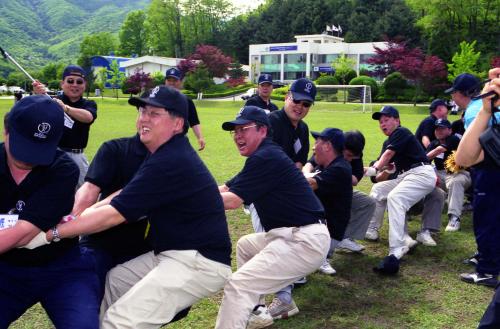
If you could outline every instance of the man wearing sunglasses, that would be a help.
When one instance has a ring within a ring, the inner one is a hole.
[[[305,78],[301,78],[293,82],[285,99],[285,104],[282,110],[272,112],[269,116],[272,129],[272,137],[275,142],[282,147],[285,153],[289,156],[299,169],[306,164],[308,157],[309,145],[309,132],[307,124],[302,120],[308,113],[310,108],[314,102],[316,94],[316,88],[313,82]]]
[[[78,166],[80,171],[78,186],[83,184],[85,175],[88,169],[88,160],[83,152],[87,145],[89,136],[90,127],[97,117],[97,104],[93,101],[82,98],[87,86],[86,79],[86,73],[83,68],[77,65],[69,65],[63,70],[62,80],[60,84],[63,94],[55,99],[65,113],[64,132],[59,145],[59,148],[66,152],[75,162]],[[45,94],[47,90],[46,86],[38,81],[34,81],[33,84],[35,94]]]

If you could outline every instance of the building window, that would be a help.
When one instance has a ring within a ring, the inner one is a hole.
[[[279,54],[275,55],[262,55],[261,57],[260,72],[263,73],[267,73],[272,75],[273,80],[279,80],[280,78],[281,66],[281,56],[282,55]]]
[[[307,76],[306,75],[306,63],[307,55],[303,53],[296,54],[284,54],[284,80],[293,80]]]
[[[330,64],[334,61],[339,57],[339,54],[319,54],[317,63],[322,65],[323,66],[326,64]]]

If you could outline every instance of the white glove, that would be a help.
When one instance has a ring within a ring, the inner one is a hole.
[[[389,174],[392,174],[396,172],[396,166],[394,164],[390,164],[387,166],[386,167],[384,171]]]
[[[46,245],[51,243],[46,239],[46,233],[42,231],[41,231],[27,244],[19,248],[33,249]]]
[[[312,178],[318,174],[321,171],[317,170],[316,171],[308,173],[303,173],[306,178]]]
[[[365,172],[364,175],[365,176],[369,177],[376,176],[377,174],[377,170],[373,167],[368,167]]]

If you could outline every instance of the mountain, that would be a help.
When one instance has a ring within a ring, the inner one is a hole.
[[[76,60],[78,56],[79,46],[85,35],[103,31],[118,32],[127,14],[131,11],[146,8],[151,0],[4,0],[0,0],[0,46],[8,52],[22,65],[30,69],[39,68],[52,61],[63,60],[67,62]]]

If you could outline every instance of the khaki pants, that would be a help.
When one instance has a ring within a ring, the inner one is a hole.
[[[195,250],[169,250],[156,255],[151,251],[123,264],[117,266],[108,273],[105,290],[105,295],[101,307],[101,328],[132,328],[136,329],[147,328],[158,328],[172,320],[175,314],[193,304],[202,298],[212,295],[221,289],[231,274],[231,268],[226,265],[206,258]]]
[[[330,243],[330,237],[326,225],[318,223],[301,227],[282,228],[274,229],[266,233],[257,233],[246,235],[239,240],[237,246],[237,261],[238,269],[226,284],[224,290],[224,297],[219,312],[216,325],[216,329],[242,329],[246,328],[249,317],[254,307],[259,301],[261,295],[273,293],[294,282],[298,279],[316,270],[322,263],[326,257]]]
[[[448,214],[458,216],[456,217],[461,217],[463,208],[465,190],[467,190],[471,185],[471,179],[469,171],[461,171],[457,173],[447,173],[444,169],[437,172],[441,182],[441,186],[444,190],[448,192]]]
[[[380,228],[382,223],[384,213],[386,208],[388,209],[389,227],[389,245],[390,249],[406,246],[404,240],[406,234],[406,222],[405,217],[406,213],[412,206],[423,198],[435,188],[437,178],[433,167],[429,165],[424,165],[405,172],[394,179],[377,183],[373,186],[370,194],[376,201],[376,208],[369,227],[376,228]]]

